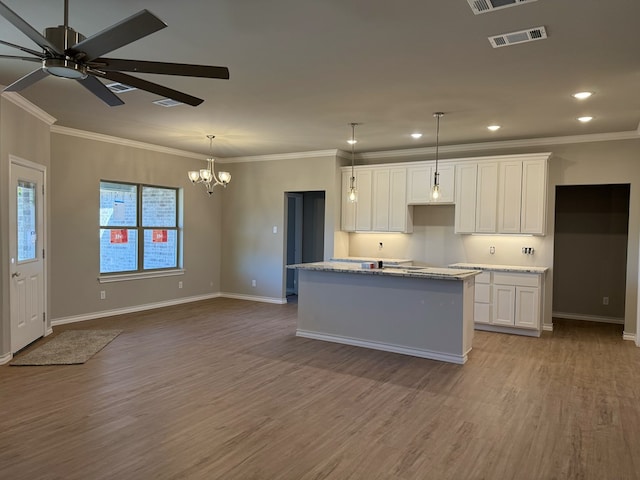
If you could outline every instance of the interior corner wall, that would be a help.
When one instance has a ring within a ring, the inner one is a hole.
[[[222,229],[223,233],[222,254],[222,292],[249,297],[259,297],[277,301],[286,298],[285,271],[285,205],[285,192],[325,191],[324,259],[329,259],[334,253],[334,234],[339,225],[340,197],[336,180],[336,156],[233,163],[223,165],[232,175],[232,181],[222,193],[223,198]],[[252,288],[252,280],[256,280],[256,286]]]
[[[190,184],[186,172],[202,168],[204,162],[196,159],[93,139],[82,138],[60,133],[52,133],[52,172],[50,180],[51,202],[51,272],[53,280],[50,285],[51,315],[55,321],[72,321],[77,317],[97,316],[113,311],[214,295],[220,292],[221,204],[220,189],[210,197],[202,186]],[[183,201],[183,257],[184,275],[131,280],[99,284],[99,189],[101,180],[118,181],[181,188]],[[106,294],[106,300],[99,299],[102,289]],[[182,282],[183,288],[179,289],[178,282]]]
[[[46,166],[48,176],[50,169],[50,125],[3,97],[0,97],[0,357],[10,353],[10,307],[9,288],[10,268],[8,260],[9,256],[9,233],[10,155]],[[49,209],[44,213],[50,226],[50,196],[47,195]],[[45,249],[50,248],[50,235],[46,240]],[[47,309],[50,313],[51,298],[49,295],[47,303]],[[51,268],[47,273],[49,284],[51,279]]]

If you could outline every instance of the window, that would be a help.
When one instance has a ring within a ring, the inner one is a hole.
[[[100,181],[100,274],[138,272],[157,270],[177,269],[179,253],[178,202],[178,190],[174,188]]]

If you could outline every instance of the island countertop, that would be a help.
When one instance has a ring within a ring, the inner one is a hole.
[[[463,280],[472,277],[481,273],[480,270],[456,268],[423,267],[407,266],[390,266],[382,268],[369,269],[353,262],[318,262],[290,265],[286,268],[304,270],[325,271],[332,272],[351,273],[367,275],[378,275],[428,279],[449,280]]]

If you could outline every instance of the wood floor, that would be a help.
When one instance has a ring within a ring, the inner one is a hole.
[[[273,305],[226,299],[214,300],[57,327],[54,335],[66,329],[121,328],[125,331],[84,365],[41,367],[0,366],[0,477],[8,479],[223,479],[228,480],[407,479],[640,479],[640,348],[622,338],[621,326],[556,320],[554,333],[545,332],[540,339],[477,331],[468,363],[462,366],[295,337],[296,305]]]

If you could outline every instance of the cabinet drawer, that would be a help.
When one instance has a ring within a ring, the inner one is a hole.
[[[491,282],[491,272],[487,271],[485,271],[475,276],[475,283],[478,284],[478,283],[485,284],[490,284]]]
[[[491,286],[488,284],[475,284],[475,294],[474,298],[475,302],[480,303],[491,303]]]
[[[474,322],[477,323],[489,324],[491,322],[492,308],[491,304],[479,303],[474,303]]]
[[[538,287],[540,283],[540,276],[537,274],[517,273],[498,272],[493,272],[493,285],[504,285],[521,286]]]

